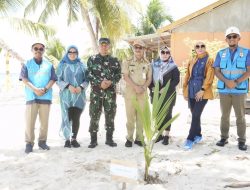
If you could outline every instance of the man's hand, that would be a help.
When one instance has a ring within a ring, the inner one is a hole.
[[[105,90],[105,89],[109,88],[112,83],[112,81],[104,79],[101,83],[101,88]]]
[[[134,91],[138,94],[141,94],[145,91],[143,87],[142,86],[138,86],[136,85],[134,89],[136,90]]]
[[[232,89],[236,87],[237,85],[235,81],[233,80],[227,80],[225,83],[228,88]]]
[[[35,87],[34,92],[37,96],[42,96],[46,93],[45,92],[43,88],[36,88]]]

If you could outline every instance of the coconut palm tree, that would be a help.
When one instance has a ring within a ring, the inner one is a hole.
[[[47,44],[46,45],[46,53],[45,57],[50,60],[53,64],[55,68],[56,68],[59,62],[62,58],[65,51],[65,48],[59,39],[56,38],[54,39],[49,40]]]
[[[50,16],[58,12],[60,7],[67,11],[67,20],[68,24],[77,21],[81,18],[83,19],[86,25],[91,39],[93,51],[97,51],[97,40],[99,36],[105,36],[109,37],[113,42],[123,36],[131,30],[130,18],[129,20],[128,15],[123,8],[125,7],[124,4],[132,5],[136,4],[136,0],[132,1],[133,0],[65,0],[67,1],[59,0],[30,0],[30,2],[27,6],[25,10],[25,16],[42,8],[40,5],[44,5],[41,12],[38,22],[45,23]]]
[[[135,31],[137,36],[155,33],[158,28],[166,21],[173,22],[173,20],[172,16],[168,14],[165,8],[160,0],[151,0],[147,8],[147,10],[146,15],[142,15],[141,17],[141,21],[139,24],[139,28],[135,28]]]

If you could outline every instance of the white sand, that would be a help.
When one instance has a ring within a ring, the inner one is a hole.
[[[69,149],[63,148],[64,142],[63,138],[59,137],[60,117],[60,108],[58,103],[54,103],[51,110],[48,143],[51,147],[51,151],[44,151],[37,149],[37,142],[34,147],[34,152],[28,155],[24,153],[25,142],[24,141],[24,112],[25,108],[24,101],[21,97],[10,100],[10,98],[3,98],[0,102],[1,123],[0,142],[0,190],[57,190],[55,189],[80,190],[84,189],[93,190],[116,190],[121,189],[121,183],[111,180],[110,171],[110,160],[114,159],[131,161],[132,160],[137,162],[139,171],[139,179],[137,184],[127,184],[127,190],[161,190],[165,189],[174,190],[223,190],[224,186],[231,183],[235,180],[244,181],[250,181],[250,156],[249,151],[240,151],[237,147],[237,137],[234,114],[231,115],[232,125],[230,132],[229,144],[222,148],[215,146],[216,141],[220,139],[220,134],[219,125],[220,115],[219,100],[209,101],[204,111],[202,118],[203,142],[194,146],[193,150],[189,151],[183,151],[183,144],[188,133],[190,124],[190,114],[186,103],[180,95],[178,97],[174,112],[181,112],[180,117],[174,122],[171,132],[171,143],[167,147],[157,142],[155,149],[156,158],[152,161],[152,165],[150,169],[151,173],[159,173],[159,178],[165,182],[163,184],[145,185],[143,181],[144,160],[142,148],[134,145],[133,148],[124,148],[126,132],[126,120],[123,97],[118,96],[118,109],[115,123],[116,127],[114,135],[114,140],[118,143],[118,147],[112,148],[105,145],[105,133],[103,115],[100,122],[100,130],[98,136],[98,141],[99,145],[94,149],[88,149],[87,147],[90,141],[88,130],[89,123],[88,106],[86,108],[81,118],[81,124],[78,139],[82,146],[77,149]],[[248,126],[247,131],[247,137],[250,138],[250,129]],[[246,115],[246,120],[250,123],[250,116]]]

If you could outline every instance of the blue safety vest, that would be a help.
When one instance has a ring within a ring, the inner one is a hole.
[[[238,47],[237,51],[236,51],[232,62],[231,60],[231,56],[229,48],[226,48],[219,51],[219,54],[221,59],[220,66],[221,72],[224,76],[226,78],[230,80],[235,80],[243,76],[243,74],[247,71],[246,60],[248,52],[248,49],[242,48],[243,47]],[[248,92],[248,79],[238,84],[237,85],[234,89],[230,89],[226,87],[225,83],[223,81],[219,80],[218,81],[217,87],[219,91],[219,93],[238,94],[243,94]]]
[[[47,85],[51,78],[51,74],[52,64],[46,60],[43,60],[41,64],[40,65],[36,63],[34,59],[30,59],[32,60],[27,61],[26,65],[28,73],[28,79],[35,87],[39,88],[43,88]],[[52,100],[52,91],[51,87],[43,96],[37,96],[30,88],[26,86],[25,89],[26,99],[27,101],[31,101],[36,99],[43,100]]]

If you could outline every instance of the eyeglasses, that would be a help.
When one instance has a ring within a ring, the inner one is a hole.
[[[166,54],[166,55],[171,53],[168,51],[161,51],[161,54]]]
[[[239,36],[235,34],[236,35],[229,35],[228,34],[227,39],[231,39],[231,38],[235,39]]]
[[[142,50],[144,48],[141,46],[135,46],[134,49],[137,49]]]
[[[205,48],[205,45],[203,44],[201,45],[196,45],[195,48],[197,49],[201,48]]]
[[[40,48],[34,47],[34,49],[33,47],[34,51],[38,51],[38,50],[42,52],[43,50],[44,52],[44,48]]]
[[[77,54],[77,52],[75,51],[68,51],[68,54]]]

